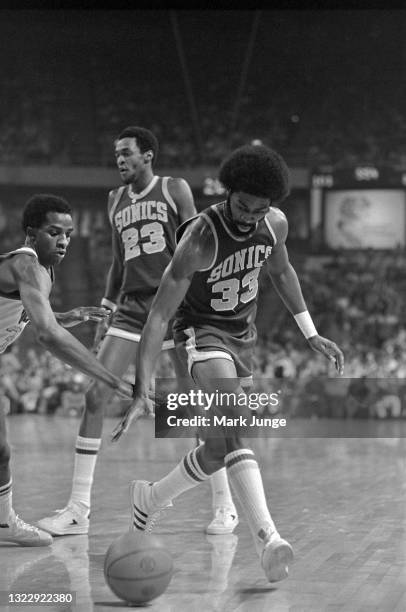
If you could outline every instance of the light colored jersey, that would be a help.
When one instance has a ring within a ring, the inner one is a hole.
[[[7,293],[2,291],[0,286],[0,353],[3,353],[7,347],[15,341],[21,333],[28,322],[28,318],[21,301],[20,295],[18,291]],[[36,251],[29,247],[22,247],[0,256],[0,266],[6,260],[18,254],[23,253],[37,258]]]

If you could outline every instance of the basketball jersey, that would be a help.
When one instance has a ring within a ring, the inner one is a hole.
[[[175,233],[180,221],[176,205],[168,190],[168,177],[162,177],[154,176],[148,186],[140,193],[133,192],[131,185],[120,187],[117,191],[109,215],[112,226],[117,232],[120,238],[124,269],[121,290],[122,294],[137,292],[151,294],[156,292],[165,269],[173,255],[176,244]]]
[[[245,234],[236,232],[225,214],[226,201],[213,205],[198,215],[205,219],[212,231],[215,248],[213,260],[208,268],[195,272],[186,295],[176,314],[177,325],[196,326],[207,324],[234,334],[243,335],[255,321],[258,289],[258,277],[262,266],[271,253],[276,241],[275,234],[267,217],[259,221],[254,230]],[[177,233],[178,241],[191,219],[181,225]]]
[[[16,340],[21,333],[28,322],[28,318],[23,307],[18,290],[7,294],[0,289],[0,353],[3,353],[6,348]],[[29,247],[22,247],[6,254],[0,255],[0,264],[6,260],[19,253],[23,253],[37,257],[35,250]]]

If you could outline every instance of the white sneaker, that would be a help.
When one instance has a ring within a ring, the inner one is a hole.
[[[152,487],[153,483],[141,480],[136,480],[131,482],[130,487],[130,501],[131,521],[129,530],[133,531],[137,530],[151,532],[160,515],[168,508],[174,505],[170,502],[166,507],[157,507],[152,500]]]
[[[269,582],[275,582],[287,578],[289,570],[288,566],[293,561],[293,552],[292,548],[288,542],[280,537],[279,533],[275,531],[269,533],[264,541],[264,548],[262,553],[261,562],[262,567]]]
[[[89,510],[83,505],[70,501],[66,507],[56,511],[55,515],[37,521],[38,526],[53,535],[76,535],[87,534],[89,530]]]
[[[37,546],[48,546],[52,544],[53,540],[50,534],[44,532],[36,527],[26,523],[12,511],[12,512],[6,525],[0,525],[0,541],[5,541],[15,543],[21,546],[28,546],[32,547]]]
[[[226,506],[224,507],[219,507],[215,509],[215,515],[213,519],[206,529],[206,533],[210,535],[222,535],[231,534],[239,522],[237,512],[235,509]]]

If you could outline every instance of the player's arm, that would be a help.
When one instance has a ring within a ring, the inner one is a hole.
[[[168,182],[168,190],[177,207],[180,221],[182,223],[193,216],[197,213],[194,202],[192,191],[187,181],[181,178],[171,178]]]
[[[109,193],[108,208],[108,215],[111,222],[111,229],[112,231],[111,238],[112,260],[107,275],[104,296],[101,301],[101,305],[105,310],[107,316],[99,321],[96,329],[93,345],[93,349],[96,353],[99,346],[106,333],[112,318],[112,315],[117,307],[117,302],[123,278],[123,256],[122,247],[119,235],[111,217],[111,211],[117,191],[113,191]]]
[[[268,216],[276,236],[276,245],[274,246],[271,254],[267,261],[267,270],[276,289],[282,300],[291,313],[294,315],[307,310],[306,304],[303,296],[301,288],[296,272],[290,262],[286,245],[286,240],[288,232],[288,225],[286,217],[282,211],[276,209],[272,209]]]
[[[194,273],[199,270],[210,266],[214,256],[214,242],[211,230],[204,219],[199,217],[190,224],[178,244],[173,257],[166,269],[157,292],[152,303],[150,312],[143,330],[137,353],[136,379],[134,393],[134,402],[127,410],[125,414],[113,432],[112,437],[115,442],[127,430],[132,420],[144,411],[144,406],[147,401],[150,383],[155,364],[162,346],[168,324],[182,301],[190,285]]]
[[[117,301],[121,286],[123,277],[123,255],[119,236],[114,226],[112,229],[112,261],[107,275],[105,291],[102,301],[102,305],[111,310],[115,310]]]
[[[286,245],[286,240],[288,232],[288,225],[286,217],[280,210],[273,209],[269,214],[269,219],[276,235],[277,241],[270,256],[267,261],[267,270],[275,288],[285,305],[294,317],[299,327],[313,350],[320,352],[335,363],[338,373],[343,374],[344,360],[343,354],[335,343],[319,335],[308,311],[297,274],[290,262]]]
[[[90,377],[101,381],[127,397],[131,397],[132,386],[122,381],[111,373],[71,334],[58,324],[49,302],[49,296],[52,284],[49,275],[36,259],[28,255],[20,255],[14,259],[11,270],[19,291],[22,303],[39,342],[56,356],[73,367],[78,369]]]

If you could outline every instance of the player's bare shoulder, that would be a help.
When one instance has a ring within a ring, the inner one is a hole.
[[[188,263],[196,269],[201,269],[210,266],[216,251],[216,239],[213,233],[212,227],[208,222],[204,215],[199,214],[189,220],[181,236],[176,250],[176,254],[181,256],[183,261]]]
[[[181,195],[186,191],[190,189],[188,182],[183,178],[179,177],[168,177],[168,189],[172,197],[176,198],[174,197]]]
[[[10,270],[17,288],[24,284],[38,287],[49,294],[52,285],[52,281],[50,275],[44,266],[41,265],[36,257],[26,253],[19,253],[10,259]]]
[[[278,242],[285,243],[288,232],[288,222],[285,213],[280,209],[276,207],[270,207],[269,212],[265,215],[272,228],[274,232]]]
[[[181,220],[187,219],[196,214],[193,195],[191,188],[187,181],[185,179],[178,177],[169,177],[168,182],[168,190],[177,207]]]
[[[122,187],[118,187],[109,191],[108,195],[107,208],[108,214],[110,215],[113,206],[116,200],[116,198],[120,190],[122,191]]]

